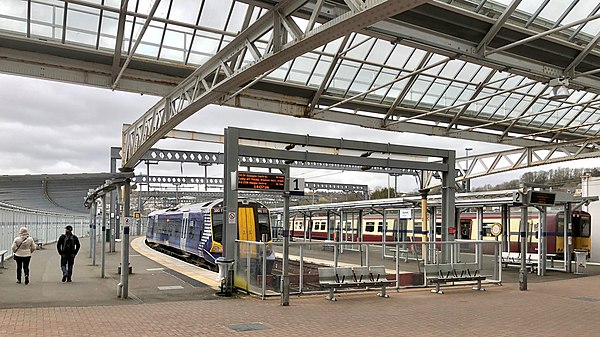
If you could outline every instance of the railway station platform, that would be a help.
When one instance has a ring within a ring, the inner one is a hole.
[[[62,283],[58,255],[53,243],[35,252],[31,264],[31,284],[16,284],[15,264],[12,259],[6,261],[0,276],[0,336],[194,336],[208,334],[212,336],[284,336],[311,335],[338,336],[359,335],[398,336],[446,336],[481,335],[506,336],[520,335],[541,336],[592,335],[600,329],[597,314],[600,310],[600,267],[588,265],[584,275],[551,272],[545,278],[529,274],[529,291],[519,291],[517,272],[510,269],[503,271],[504,281],[502,286],[488,285],[485,292],[472,291],[470,286],[448,288],[443,295],[432,294],[429,289],[406,289],[388,292],[390,299],[379,298],[372,292],[339,294],[337,302],[327,301],[323,295],[290,297],[290,306],[281,307],[279,297],[262,300],[255,297],[242,295],[226,298],[216,296],[215,275],[158,253],[144,249],[143,238],[133,238],[130,261],[133,271],[129,280],[129,298],[124,300],[116,297],[120,251],[106,254],[106,278],[100,278],[100,254],[96,259],[97,266],[92,266],[92,259],[88,257],[89,239],[81,238],[82,248],[76,260],[72,283]]]

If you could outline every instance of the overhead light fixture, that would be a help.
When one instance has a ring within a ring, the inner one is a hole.
[[[552,88],[552,90],[548,97],[551,99],[563,99],[568,98],[570,94],[568,89],[569,81],[568,79],[564,78],[556,78],[551,80],[550,79],[549,84]]]

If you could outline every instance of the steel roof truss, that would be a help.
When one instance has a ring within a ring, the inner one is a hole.
[[[285,34],[277,35],[276,31],[283,28],[278,18],[289,16],[306,3],[306,0],[285,0],[278,4],[267,14],[260,18],[185,80],[169,95],[159,102],[134,123],[129,129],[124,131],[124,157],[123,166],[130,168],[134,167],[145,151],[171,129],[189,116],[208,104],[216,101],[226,92],[236,88],[268,70],[278,67],[285,62],[303,54],[350,32],[373,24],[387,17],[395,15],[425,2],[425,0],[417,0],[400,2],[388,0],[369,0],[355,12],[347,12],[309,32],[301,39],[295,40],[286,45],[286,48],[255,61],[251,64],[239,69],[235,69],[236,75],[216,81],[221,62],[227,63],[246,46],[245,41],[256,41],[266,33],[273,30],[275,38],[273,50],[278,50],[277,44],[282,42]],[[214,84],[210,91],[201,93],[191,101],[185,102],[182,110],[169,111],[164,115],[163,124],[152,123],[152,129],[147,129],[144,122],[147,117],[168,109],[169,101],[182,99],[184,91],[194,91],[194,83],[197,77],[205,78],[212,75]]]
[[[133,57],[138,47],[141,42],[146,30],[150,24],[159,5],[161,0],[155,0],[152,8],[151,9],[147,19],[146,19],[142,28],[137,38],[132,50],[129,53],[124,63],[112,84],[112,88],[113,90],[117,87],[120,80],[124,72],[127,68]],[[162,45],[162,40],[159,47],[159,49]],[[133,31],[135,27],[132,27],[132,31]]]
[[[477,53],[481,53],[487,46],[489,42],[493,40],[496,35],[510,17],[517,7],[521,2],[521,0],[513,0],[509,6],[507,6],[505,10],[490,29],[485,36],[478,45],[475,50]]]

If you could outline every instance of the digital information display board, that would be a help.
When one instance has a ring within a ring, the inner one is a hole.
[[[528,204],[533,205],[547,206],[554,205],[555,203],[556,194],[551,192],[533,191],[529,191],[528,194]]]
[[[237,188],[243,190],[252,190],[275,191],[284,191],[285,183],[285,176],[278,174],[261,173],[245,172],[238,172],[237,179]]]

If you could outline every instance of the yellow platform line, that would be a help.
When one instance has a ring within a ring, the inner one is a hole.
[[[220,283],[216,281],[217,273],[201,268],[154,250],[147,246],[144,241],[146,237],[139,237],[131,241],[131,245],[133,249],[142,255],[156,262],[165,267],[187,276],[211,287],[216,290],[220,290]]]

